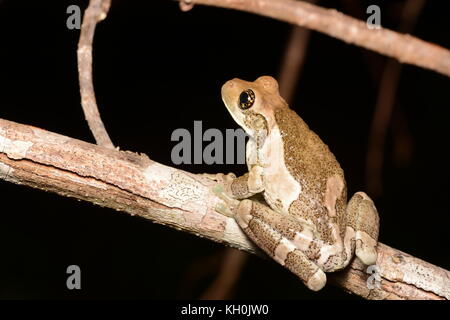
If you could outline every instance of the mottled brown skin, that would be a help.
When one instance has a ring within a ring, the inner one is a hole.
[[[290,154],[285,155],[285,159],[288,170],[295,179],[302,182],[303,191],[300,195],[298,201],[292,203],[290,210],[291,214],[305,218],[313,223],[317,228],[319,233],[320,239],[327,243],[332,243],[331,230],[328,223],[321,223],[319,219],[326,217],[336,222],[339,226],[341,231],[345,232],[345,205],[347,201],[347,195],[343,171],[334,156],[329,149],[315,133],[311,131],[305,122],[293,111],[285,104],[275,111],[275,118],[282,134],[283,140]],[[335,175],[339,176],[344,183],[344,188],[339,192],[336,204],[336,217],[329,217],[326,209],[323,205],[326,191],[328,178]]]
[[[222,99],[235,120],[251,137],[247,146],[247,162],[249,173],[238,178],[228,176],[223,182],[225,192],[234,199],[245,199],[257,193],[262,193],[269,207],[246,200],[227,200],[227,211],[234,215],[238,223],[247,235],[278,262],[296,274],[311,290],[319,290],[325,285],[326,279],[324,271],[329,272],[341,269],[347,265],[356,247],[356,254],[366,264],[375,263],[378,232],[378,215],[375,207],[369,197],[363,193],[356,193],[347,207],[347,193],[343,170],[327,146],[286,103],[279,94],[277,81],[271,77],[263,76],[252,82],[235,79],[228,81],[222,88]]]

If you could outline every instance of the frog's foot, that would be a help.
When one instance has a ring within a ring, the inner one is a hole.
[[[213,174],[206,174],[208,173],[202,174],[202,176],[207,179],[211,180],[217,183],[212,189],[213,193],[217,195],[220,193],[225,193],[231,197],[232,195],[232,191],[231,187],[233,183],[237,178],[236,178],[235,174],[231,173],[225,174],[221,173]],[[222,187],[217,187],[217,185],[221,186]]]
[[[236,180],[236,175],[232,173],[225,174],[221,173],[212,174],[206,173],[204,173],[200,175],[210,180],[216,181],[217,183],[226,184],[230,184],[235,178]]]
[[[288,234],[289,230],[296,227],[295,223],[289,219],[289,216],[275,211],[263,204],[246,199],[241,201],[236,210],[236,221],[247,235],[261,248],[276,261],[298,276],[303,283],[310,289],[314,291],[318,291],[324,287],[326,283],[326,275],[314,262],[310,260],[304,252],[298,249]]]
[[[216,211],[221,214],[225,216],[233,218],[235,215],[235,214],[229,206],[223,203],[218,203],[215,208],[215,212]]]
[[[225,186],[221,184],[216,184],[212,189],[213,193],[223,201],[223,202],[217,204],[215,208],[215,210],[223,215],[230,217],[234,217],[235,215],[235,211],[238,206],[240,201],[235,199],[231,196],[230,196],[228,192],[225,191]]]
[[[377,253],[376,249],[377,245],[379,230],[379,216],[373,201],[363,192],[357,192],[350,200],[347,206],[347,224],[354,229],[356,246],[355,251],[357,257],[366,265],[372,265],[376,263],[377,257]]]

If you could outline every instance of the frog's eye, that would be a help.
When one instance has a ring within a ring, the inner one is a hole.
[[[250,89],[247,89],[240,94],[239,98],[239,102],[238,102],[240,109],[244,110],[248,109],[254,104],[255,100],[255,96],[254,92]]]

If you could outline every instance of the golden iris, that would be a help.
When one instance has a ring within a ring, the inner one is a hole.
[[[247,89],[240,94],[239,99],[239,107],[243,110],[249,109],[254,103],[255,101],[255,96],[254,92],[250,89]]]

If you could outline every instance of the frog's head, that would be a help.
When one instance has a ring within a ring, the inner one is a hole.
[[[285,101],[279,94],[278,83],[274,78],[269,76],[262,76],[253,82],[249,82],[242,80],[236,78],[226,82],[221,88],[222,99],[224,103],[234,119],[253,139],[257,133],[263,130],[268,134],[275,124],[275,109],[288,106]]]

